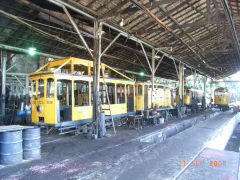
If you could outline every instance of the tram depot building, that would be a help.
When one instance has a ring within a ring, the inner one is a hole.
[[[239,123],[240,119],[239,108],[239,90],[240,48],[239,43],[240,21],[240,2],[236,0],[86,0],[1,0],[0,5],[0,94],[1,98],[0,125],[0,179],[6,180],[15,179],[134,179],[239,179],[239,153],[240,139]]]

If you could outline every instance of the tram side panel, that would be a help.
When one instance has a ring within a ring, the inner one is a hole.
[[[92,90],[91,86],[92,82],[90,78],[85,77],[79,78],[80,77],[75,77],[73,81],[73,93],[72,91],[73,97],[73,103],[74,101],[72,112],[72,121],[74,121],[90,119],[92,118],[92,113],[91,98]]]
[[[54,95],[55,88],[56,84],[53,76],[48,75],[46,76],[35,76],[31,78],[31,105],[32,121],[36,123],[42,123],[55,124],[57,119],[56,118],[56,105],[55,101],[56,97]]]
[[[89,77],[84,77],[65,75],[58,75],[57,77],[45,75],[40,75],[31,77],[32,97],[31,96],[32,110],[32,121],[36,123],[42,123],[54,125],[64,122],[84,120],[92,120],[92,87],[91,89],[92,79]],[[118,80],[114,80],[108,79],[107,82],[108,86],[109,98],[111,102],[111,109],[113,115],[118,115],[125,114],[129,112],[135,112],[135,97],[134,95],[135,91],[134,82],[130,82]],[[110,109],[106,100],[106,92],[103,88],[101,91],[101,99],[103,103],[103,109]],[[109,115],[109,110],[105,110],[106,115]],[[104,87],[102,80],[101,81],[101,86]]]
[[[136,110],[141,111],[145,110],[144,109],[144,83],[136,83],[136,89],[137,87],[136,92]]]

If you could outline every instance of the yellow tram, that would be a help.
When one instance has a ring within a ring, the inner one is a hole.
[[[35,72],[30,74],[31,88],[32,122],[39,124],[45,124],[57,126],[63,126],[78,123],[85,123],[92,120],[92,96],[93,78],[91,75],[91,70],[93,66],[93,62],[92,61],[70,57],[63,59],[51,61],[39,69]],[[136,111],[134,104],[135,98],[135,82],[131,80],[104,78],[106,82],[108,89],[109,98],[111,106],[112,115],[121,115],[130,113]],[[102,78],[100,78],[100,91],[103,109],[107,109],[108,106],[106,98],[106,91],[105,91]],[[104,64],[103,63],[103,68],[110,67]],[[109,114],[107,111],[104,113]]]
[[[46,64],[36,71],[30,74],[31,86],[31,104],[32,120],[35,124],[59,127],[68,126],[90,122],[92,121],[93,85],[93,78],[92,73],[93,65],[92,61],[70,57],[67,58],[51,61]],[[151,90],[152,86],[148,84],[140,82],[136,82],[105,64],[102,64],[103,71],[105,72],[105,69],[109,69],[128,79],[120,79],[104,77],[107,87],[111,109],[113,117],[120,117],[136,113],[136,111],[140,111],[148,109],[152,107],[151,96]],[[161,85],[155,85],[155,92],[153,100],[153,106],[166,107],[173,106],[173,95],[172,91],[169,87],[165,87]],[[103,82],[103,78],[100,78],[100,97],[102,104],[102,109],[105,111],[105,115],[111,115],[108,109],[108,105],[105,87]]]
[[[191,105],[192,103],[192,93],[193,93],[191,88],[189,87],[184,87],[184,104],[187,105]],[[179,89],[180,88],[176,88],[176,102],[178,105],[179,99],[179,91],[178,93]]]
[[[214,104],[221,110],[225,111],[229,109],[229,104],[235,102],[236,102],[236,93],[232,91],[230,91],[226,88],[224,88],[220,87],[220,88],[215,89],[214,94]]]
[[[136,90],[136,103],[135,101],[136,106],[136,110],[144,110],[152,108],[152,103],[153,105],[153,107],[173,107],[174,105],[174,100],[175,98],[174,93],[172,88],[159,84],[154,85],[153,99],[153,103],[151,100],[152,90],[152,85],[149,83],[141,83],[137,82],[135,86]]]

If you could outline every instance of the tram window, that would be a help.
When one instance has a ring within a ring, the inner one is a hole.
[[[32,93],[33,97],[36,97],[36,81],[34,79],[32,82]]]
[[[108,94],[109,98],[110,104],[115,104],[115,84],[111,83],[107,83]]]
[[[91,82],[91,106],[93,103],[93,99],[94,91],[93,86],[93,82]]]
[[[132,97],[134,94],[133,95],[134,91],[133,86],[131,85],[127,85],[126,87],[127,93],[128,98],[130,95]]]
[[[50,78],[48,78],[47,81],[47,97],[49,98],[53,98],[54,96],[54,79]]]
[[[117,102],[118,104],[123,103],[125,103],[125,85],[121,84],[118,84],[117,87]]]
[[[190,92],[190,90],[186,90],[186,96],[189,96]]]
[[[75,106],[88,106],[89,104],[89,82],[87,81],[74,81],[74,92]]]
[[[142,96],[142,85],[138,85],[138,96]]]
[[[39,79],[38,82],[38,96],[39,98],[44,97],[44,80],[43,79]]]
[[[135,96],[137,96],[137,85],[135,85]]]
[[[60,102],[60,106],[68,106],[72,104],[72,92],[71,94],[72,85],[70,80],[57,80],[57,98]]]

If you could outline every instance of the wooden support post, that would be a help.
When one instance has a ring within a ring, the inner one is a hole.
[[[100,109],[99,111],[100,105],[99,91],[100,81],[100,72],[101,54],[101,41],[102,27],[102,23],[95,21],[94,24],[94,53],[93,72],[93,133],[97,139],[98,135],[100,116]]]
[[[213,98],[214,100],[213,95],[213,79],[211,77],[210,88],[210,101],[212,105],[213,103]]]
[[[26,81],[25,87],[26,85],[25,89],[26,103],[27,106],[29,103],[29,78],[27,74],[26,76],[26,78],[25,83]]]
[[[196,90],[195,92],[196,88],[196,83],[197,77],[196,70],[194,70],[193,78],[194,82],[194,89],[193,96],[195,100],[196,98]]]
[[[185,64],[181,63],[179,65],[179,103],[178,101],[179,106],[184,106],[184,65]]]
[[[203,84],[204,82],[204,93],[202,101],[202,105],[204,110],[206,109],[206,87],[207,77],[204,77]]]

